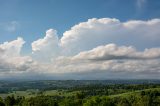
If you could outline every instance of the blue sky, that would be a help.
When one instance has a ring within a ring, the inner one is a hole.
[[[0,78],[30,78],[32,77],[42,79],[44,77],[48,79],[55,77],[59,79],[66,79],[70,78],[77,79],[95,79],[118,78],[160,78],[160,29],[160,0],[0,0]]]
[[[68,0],[0,0],[0,23],[2,24],[0,27],[0,33],[1,37],[0,41],[1,43],[7,40],[12,40],[16,38],[18,36],[22,36],[25,40],[27,42],[24,47],[26,52],[30,51],[30,43],[35,40],[45,35],[44,34],[44,33],[47,29],[52,28],[56,29],[58,32],[59,37],[61,37],[63,33],[64,32],[80,22],[86,21],[90,18],[103,18],[105,17],[116,18],[122,21],[134,20],[135,19],[142,20],[146,20],[154,18],[159,18],[160,16],[160,0],[122,0]],[[12,22],[17,22],[18,25],[14,25],[12,26],[16,28],[13,30],[6,30],[5,26],[7,25],[11,25]],[[140,3],[142,4],[138,4],[138,1]]]

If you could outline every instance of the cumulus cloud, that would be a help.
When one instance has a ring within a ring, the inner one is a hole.
[[[101,45],[105,45],[110,43],[114,43],[120,45],[132,45],[139,49],[158,47],[160,46],[159,39],[160,41],[160,34],[159,36],[160,30],[159,31],[160,25],[160,19],[154,19],[146,21],[137,20],[133,20],[125,22],[120,22],[120,20],[113,18],[101,18],[99,19],[94,18],[90,19],[86,22],[82,22],[74,26],[69,30],[63,33],[62,39],[58,39],[57,31],[53,29],[50,29],[46,31],[46,33],[45,37],[37,40],[32,43],[32,49],[33,53],[38,54],[40,54],[42,57],[45,56],[46,50],[48,54],[48,57],[55,56],[61,52],[62,55],[74,55],[82,51],[89,50],[96,47]]]
[[[44,38],[40,39],[37,40],[32,43],[32,49],[34,56],[39,60],[43,60],[43,62],[45,58],[45,60],[49,60],[49,58],[56,56],[57,56],[58,52],[59,52],[59,48],[58,43],[59,43],[58,38],[57,31],[53,29],[50,29],[46,31],[46,34]]]
[[[0,52],[1,58],[13,57],[21,55],[20,54],[20,52],[22,47],[25,42],[22,38],[18,37],[17,40],[14,40],[10,42],[5,42],[2,44],[0,44]]]
[[[28,56],[22,56],[20,55],[21,49],[23,46],[23,45],[25,42],[22,38],[18,37],[17,39],[9,42],[5,42],[2,44],[0,44],[0,56],[1,54],[0,59],[0,73],[11,72],[26,71],[30,64],[31,62],[32,64],[32,58]]]
[[[52,63],[46,64],[39,64],[37,68],[36,66],[35,69],[44,74],[44,76],[47,72],[49,76],[53,78],[60,79],[71,79],[69,78],[78,79],[97,79],[118,78],[159,78],[160,68],[159,66],[160,62],[160,58],[159,60],[160,54],[160,48],[156,48],[146,49],[143,51],[139,51],[135,48],[131,46],[119,46],[115,44],[108,44],[104,46],[99,46],[91,50],[81,52],[76,55],[67,57],[68,56],[61,56],[56,59],[57,60],[54,59]]]
[[[68,75],[75,74],[71,77],[83,76],[87,73],[88,77],[93,77],[91,76],[98,77],[93,74],[99,73],[99,77],[107,77],[111,75],[117,77],[131,76],[132,73],[135,78],[139,75],[145,77],[154,77],[146,73],[157,73],[152,75],[158,75],[159,71],[159,65],[160,49],[158,48],[160,45],[159,41],[160,39],[159,33],[160,23],[160,19],[154,19],[147,21],[133,20],[125,22],[121,22],[117,19],[106,18],[98,19],[94,18],[89,20],[86,22],[82,22],[74,26],[69,30],[65,32],[60,40],[56,39],[57,44],[51,46],[46,46],[51,49],[56,46],[60,50],[62,56],[58,55],[56,59],[53,56],[53,63],[41,65],[41,68],[36,70],[47,70],[48,73],[57,74]],[[52,41],[47,40],[47,44]],[[119,45],[126,45],[124,46],[117,46]],[[133,46],[127,46],[131,44]],[[33,44],[32,47],[33,49]]]
[[[110,43],[115,43],[121,45],[132,45],[138,48],[139,49],[149,48],[157,46],[158,48],[160,45],[159,41],[160,39],[160,29],[159,31],[160,25],[160,20],[158,19],[154,19],[147,21],[138,21],[136,20],[124,22],[120,22],[118,19],[104,18],[99,19],[93,18],[94,19],[90,19],[86,22],[79,23],[79,24],[72,27],[71,30],[69,30],[65,32],[60,40],[60,44],[63,49],[64,47],[65,53],[67,49],[67,51],[73,53],[71,54],[75,54],[82,51],[91,49],[100,45],[104,45]]]
[[[23,56],[20,54],[22,46],[25,42],[21,37],[16,40],[0,44],[0,69],[0,77],[5,76],[19,77],[32,78],[30,77],[36,78],[43,79],[44,77],[48,79],[96,79],[119,78],[160,78],[160,41],[160,19],[154,19],[146,21],[137,20],[133,20],[125,22],[121,22],[120,20],[112,18],[104,18],[98,19],[94,18],[89,20],[86,22],[82,22],[74,26],[69,30],[63,33],[63,36],[58,40],[57,30],[51,29],[47,30],[46,34],[43,38],[36,40],[31,44],[32,48],[32,56]]]
[[[54,59],[52,63],[47,63],[33,62],[33,60],[25,57],[20,57],[12,59],[12,60],[9,65],[6,66],[13,65],[16,70],[13,70],[8,73],[9,72],[4,72],[2,73],[7,73],[7,75],[18,76],[20,79],[23,75],[24,78],[36,77],[40,79],[45,78],[43,77],[50,79],[98,79],[119,78],[159,78],[160,72],[160,58],[159,60],[160,54],[160,48],[155,48],[147,49],[143,51],[139,51],[135,48],[131,46],[119,46],[115,44],[108,44],[106,45],[97,47],[92,49],[93,50],[85,51],[81,52],[76,55],[72,56],[61,56],[55,59]],[[17,70],[23,70],[21,69],[25,70],[22,72]],[[5,64],[0,64],[0,65],[4,65]]]
[[[146,49],[142,52],[136,50],[134,47],[130,46],[126,47],[127,46],[118,46],[115,44],[108,44],[104,46],[100,46],[93,49],[89,51],[85,51],[78,54],[79,55],[74,56],[75,59],[79,59],[96,60],[105,60],[122,59],[156,59],[160,58],[160,48],[156,48]]]
[[[78,54],[74,56],[66,57],[59,57],[55,62],[54,60],[54,65],[55,65],[57,69],[55,70],[62,70],[57,72],[61,73],[62,71],[62,73],[66,72],[66,73],[70,72],[75,73],[85,73],[89,72],[92,74],[96,72],[103,73],[113,73],[115,72],[119,73],[126,72],[126,75],[130,73],[143,73],[142,75],[146,73],[152,73],[152,72],[157,74],[160,72],[160,68],[158,64],[160,63],[160,48],[155,48],[147,49],[143,51],[138,51],[134,48],[130,46],[118,46],[114,44],[108,44],[104,46],[100,46],[88,51],[81,52]],[[108,75],[106,74],[106,78]],[[118,77],[122,77],[124,76],[120,76]],[[145,62],[144,60],[145,58]]]

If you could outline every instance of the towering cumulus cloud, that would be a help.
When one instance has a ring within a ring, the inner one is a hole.
[[[156,46],[160,47],[159,39],[160,41],[160,30],[159,32],[160,24],[160,19],[154,19],[147,21],[133,21],[121,22],[117,19],[105,18],[100,19],[92,18],[94,19],[90,19],[86,22],[79,23],[79,24],[72,27],[71,30],[67,31],[63,34],[63,36],[60,41],[62,47],[65,48],[70,49],[69,52],[73,53],[77,53],[84,50],[88,50],[100,45],[104,45],[110,43],[115,43],[121,45],[132,45],[140,49],[143,48],[148,48]]]
[[[104,18],[98,19],[94,18],[89,20],[86,22],[82,22],[74,26],[69,30],[64,32],[61,38],[58,39],[57,31],[53,29],[46,30],[46,34],[43,38],[36,40],[31,44],[32,48],[32,56],[24,56],[20,55],[21,49],[25,41],[21,38],[10,42],[6,42],[0,45],[0,70],[0,76],[6,76],[10,77],[12,74],[12,77],[18,76],[19,77],[23,76],[24,77],[29,78],[32,76],[36,76],[36,78],[61,79],[96,79],[119,78],[160,78],[160,29],[160,19],[154,19],[146,21],[138,20],[132,20],[125,22],[121,22],[120,20],[112,18]]]
[[[59,52],[58,48],[59,50],[58,45],[58,38],[57,31],[53,29],[50,29],[46,31],[46,34],[44,38],[40,39],[37,40],[32,43],[32,48],[34,56],[38,58],[39,60],[43,60],[44,62],[44,58],[47,62],[47,60],[54,56],[57,56],[58,51]]]

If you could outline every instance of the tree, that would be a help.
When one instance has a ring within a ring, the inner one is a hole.
[[[12,96],[8,96],[5,98],[5,102],[6,106],[13,106],[14,105],[16,100],[15,99],[13,94]]]

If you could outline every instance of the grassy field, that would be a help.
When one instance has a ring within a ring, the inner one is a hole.
[[[20,96],[25,96],[23,97],[28,98],[33,97],[41,95],[50,96],[54,96],[58,95],[59,96],[63,96],[67,97],[68,96],[72,96],[77,95],[75,94],[81,91],[73,91],[69,92],[66,90],[50,90],[44,91],[42,92],[38,90],[30,89],[31,90],[21,91],[14,91],[10,93],[0,94],[0,97],[4,98],[8,96],[14,95],[15,97]],[[139,95],[141,91],[156,91],[154,90],[160,91],[160,88],[152,88],[150,89],[140,90],[129,92],[119,94],[106,96],[109,97],[113,98],[116,97],[121,97],[119,96],[124,97],[129,96],[134,94],[138,94]]]
[[[67,97],[68,96],[72,96],[76,94],[76,93],[80,91],[75,91],[69,92],[65,90],[51,90],[40,92],[42,91],[36,90],[28,90],[26,91],[15,91],[8,93],[0,94],[0,97],[4,98],[8,96],[14,95],[15,97],[20,96],[25,96],[23,97],[28,98],[33,97],[41,95],[50,96],[54,96],[58,95],[59,96],[63,96]]]
[[[15,97],[19,96],[23,96],[27,98],[33,97],[38,95],[36,94],[31,94],[30,92],[26,91],[14,91],[10,93],[0,94],[0,97],[4,98],[8,96],[14,95]]]

